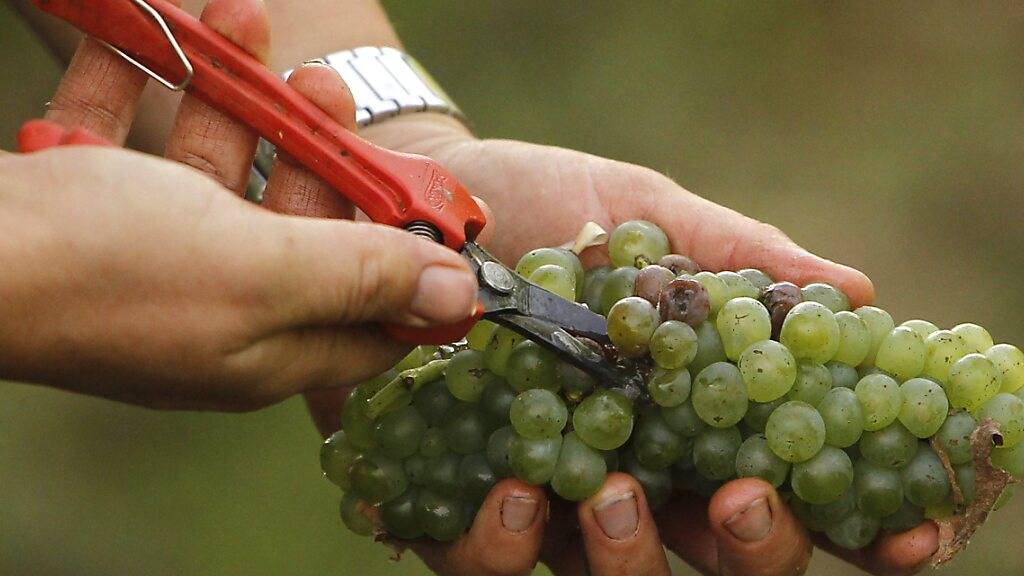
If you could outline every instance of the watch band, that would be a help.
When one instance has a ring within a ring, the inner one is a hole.
[[[428,111],[446,114],[464,120],[463,114],[450,98],[414,58],[393,48],[385,47],[362,47],[331,54],[316,61],[330,66],[338,72],[352,93],[356,109],[356,122],[361,128],[401,114]],[[257,202],[262,200],[262,191],[269,175],[274,155],[273,145],[261,139],[246,196]],[[282,74],[286,79],[291,75],[292,69]]]

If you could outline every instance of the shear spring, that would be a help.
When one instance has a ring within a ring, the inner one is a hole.
[[[173,91],[182,91],[189,85],[194,75],[194,68],[162,16],[144,0],[132,0],[140,9],[156,22],[184,68],[185,76],[180,82],[174,83],[158,74],[120,49],[106,42],[99,40],[105,46],[141,70],[167,88]]]

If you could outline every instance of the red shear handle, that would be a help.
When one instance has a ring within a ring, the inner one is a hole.
[[[459,341],[466,336],[472,327],[484,316],[484,305],[478,301],[474,314],[465,320],[456,324],[423,328],[415,328],[402,325],[388,324],[384,326],[386,333],[392,338],[397,341],[409,344],[441,345]]]
[[[195,70],[187,89],[201,99],[245,123],[346,196],[375,222],[405,228],[417,222],[427,223],[437,229],[444,244],[457,251],[481,231],[486,221],[482,211],[462,185],[442,167],[428,158],[389,151],[366,142],[344,128],[242,50],[194,18],[164,0],[145,0],[163,19]],[[182,63],[159,24],[138,6],[139,0],[33,0],[37,6],[91,35],[122,50],[166,79],[182,78]]]

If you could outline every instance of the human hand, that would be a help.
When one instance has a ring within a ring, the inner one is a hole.
[[[458,254],[398,230],[373,224],[278,216],[240,200],[257,139],[249,129],[189,96],[182,101],[167,148],[169,157],[198,169],[114,149],[78,147],[0,158],[0,216],[8,226],[7,242],[0,244],[7,270],[0,287],[9,312],[0,331],[0,371],[7,378],[39,382],[155,407],[237,410],[260,407],[304,390],[344,386],[385,370],[408,350],[380,333],[375,323],[384,321],[415,325],[461,321],[475,302],[476,281]],[[124,142],[145,76],[98,44],[87,39],[69,67],[46,117],[69,127],[84,127],[114,143]],[[268,34],[264,5],[254,0],[213,0],[204,13],[204,22],[258,57],[267,51]],[[300,207],[310,200],[316,178],[283,160],[266,191],[272,203]],[[331,93],[309,94],[335,117],[352,117],[351,102]],[[292,84],[310,90],[329,68],[311,67],[297,73]],[[315,200],[339,212],[352,210],[333,191]]]
[[[716,270],[758,267],[778,279],[801,284],[822,281],[834,284],[848,294],[854,307],[871,303],[874,295],[870,281],[860,272],[814,256],[793,243],[781,231],[693,195],[665,177],[650,170],[565,149],[508,141],[476,140],[456,121],[430,113],[399,117],[364,130],[364,135],[386,147],[433,156],[494,209],[501,234],[489,246],[500,258],[513,263],[527,250],[540,246],[557,245],[572,239],[586,221],[596,221],[609,229],[626,220],[641,218],[653,221],[665,230],[677,251],[691,256],[705,269]],[[656,516],[665,545],[706,574],[792,574],[804,571],[811,548],[808,534],[795,521],[774,490],[760,482],[736,481],[723,486],[709,503],[694,496],[680,496]],[[815,542],[824,549],[877,575],[898,575],[915,573],[937,548],[937,529],[930,521],[906,533],[882,536],[870,549],[854,552],[840,550],[826,541]],[[731,534],[726,524],[735,515],[762,500],[768,503],[771,531],[762,539],[747,543]],[[584,252],[583,258],[590,267],[608,261],[600,249]]]

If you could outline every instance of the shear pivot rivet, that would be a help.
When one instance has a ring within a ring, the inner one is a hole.
[[[515,288],[515,280],[511,273],[503,266],[496,262],[488,261],[482,264],[480,271],[481,280],[489,287],[504,294],[510,293]]]

